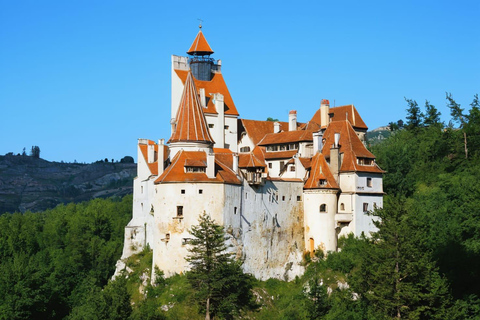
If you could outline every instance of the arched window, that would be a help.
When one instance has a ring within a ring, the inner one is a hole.
[[[340,210],[343,211],[345,210],[345,206],[344,203],[341,203],[340,206]]]
[[[320,207],[320,212],[323,213],[327,212],[327,208],[326,204],[321,204]]]

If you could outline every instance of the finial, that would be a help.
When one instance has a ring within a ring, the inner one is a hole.
[[[196,19],[200,21],[199,26],[200,31],[202,29],[202,25],[203,21],[202,19]]]

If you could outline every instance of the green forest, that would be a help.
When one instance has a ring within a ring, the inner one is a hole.
[[[424,108],[420,108],[415,100],[406,99],[407,110],[406,121],[390,122],[391,136],[370,148],[377,158],[377,162],[386,172],[384,176],[384,207],[369,213],[376,217],[377,232],[369,237],[349,237],[339,239],[340,252],[304,254],[305,274],[291,282],[277,280],[259,281],[241,273],[240,264],[223,254],[223,230],[212,221],[199,221],[199,226],[191,230],[199,238],[205,236],[204,231],[210,229],[219,257],[205,256],[199,243],[194,243],[189,261],[197,266],[189,273],[165,279],[156,269],[152,280],[152,252],[148,248],[126,261],[130,273],[111,279],[123,245],[124,228],[131,216],[132,197],[97,199],[84,203],[63,205],[40,213],[6,214],[0,216],[0,319],[205,319],[205,311],[210,309],[212,319],[480,319],[480,106],[477,94],[468,108],[463,108],[447,93],[446,102],[451,114],[449,123],[441,123],[439,111],[426,100]],[[201,271],[210,270],[206,277]],[[210,304],[205,306],[206,296]]]

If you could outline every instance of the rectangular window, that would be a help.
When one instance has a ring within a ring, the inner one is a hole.
[[[301,201],[301,196],[297,196],[297,201]]]
[[[368,178],[367,177],[366,182],[367,187],[372,187],[372,178]]]
[[[285,201],[285,196],[282,196],[282,201]]]
[[[228,130],[230,128],[228,127],[230,126],[226,125],[225,124],[224,129]]]
[[[177,206],[177,217],[183,217],[183,206]]]
[[[272,168],[272,163],[268,163],[269,170],[270,169]]]
[[[234,214],[237,214],[237,207],[234,207]]]
[[[199,194],[203,194],[203,189],[199,189],[199,193],[198,191]]]
[[[214,124],[208,124],[209,129],[210,128],[214,128]]]
[[[368,212],[368,203],[363,203],[363,212]]]
[[[185,189],[181,189],[181,194],[185,194]]]
[[[295,172],[295,166],[290,166],[290,170],[291,172]]]

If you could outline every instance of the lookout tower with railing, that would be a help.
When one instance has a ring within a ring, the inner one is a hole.
[[[212,78],[212,72],[219,70],[219,65],[216,64],[214,59],[209,56],[214,53],[214,52],[209,45],[204,36],[201,29],[201,24],[200,29],[195,39],[187,53],[189,56],[188,62],[193,76],[198,80],[205,81],[210,81]]]

